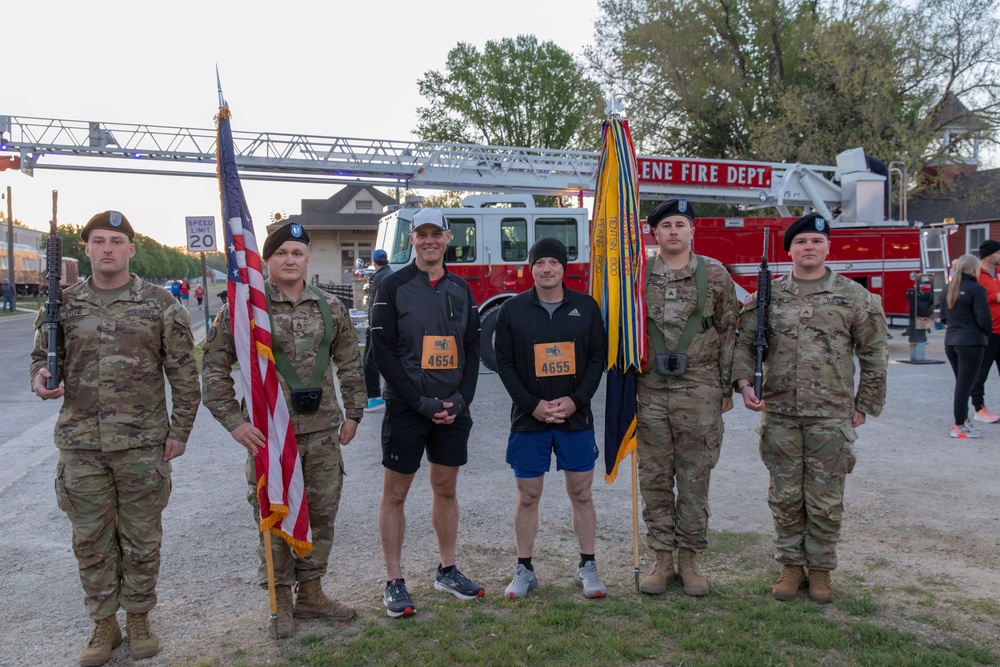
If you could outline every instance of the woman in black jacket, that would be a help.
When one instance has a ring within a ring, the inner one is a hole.
[[[992,322],[985,289],[977,282],[980,260],[972,255],[964,255],[955,262],[955,270],[946,293],[946,312],[947,330],[945,338],[945,351],[956,378],[953,407],[955,424],[951,429],[950,437],[961,439],[978,438],[980,433],[968,418],[968,407],[971,390],[984,355],[989,335],[992,331]]]

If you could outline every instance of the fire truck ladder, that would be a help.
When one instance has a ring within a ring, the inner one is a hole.
[[[920,247],[922,272],[932,276],[935,293],[939,293],[947,284],[950,267],[949,251],[947,242],[949,231],[941,227],[922,228],[920,236]]]
[[[599,154],[591,152],[480,145],[233,131],[237,164],[245,179],[419,188],[563,195],[592,194]],[[22,172],[32,176],[35,169],[69,170],[208,177],[215,178],[215,129],[208,129],[0,115],[0,159],[4,152],[16,154]],[[810,207],[835,221],[834,211],[847,210],[837,179],[844,171],[832,166],[640,156],[640,190],[645,198],[683,197],[695,202],[715,202],[754,208],[776,208],[781,215],[789,215],[788,207]],[[757,182],[745,175],[767,176]],[[673,180],[654,176],[673,173]]]

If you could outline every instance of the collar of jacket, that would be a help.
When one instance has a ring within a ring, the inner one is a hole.
[[[694,276],[697,266],[697,255],[692,251],[690,254],[689,260],[686,265],[678,269],[672,269],[668,266],[663,258],[661,253],[657,252],[653,258],[653,263],[652,272],[657,274],[668,275],[675,279]]]
[[[416,258],[411,263],[414,270],[420,275],[426,278],[428,282],[430,282],[429,273],[419,268],[416,263]],[[443,272],[441,280],[448,276],[450,272],[446,264],[442,262],[442,266]]]
[[[89,276],[84,282],[79,284],[79,288],[68,294],[64,291],[64,295],[74,299],[86,301],[98,304],[99,299],[93,289],[93,276]],[[128,287],[129,291],[128,297],[122,300],[135,302],[142,301],[144,297],[143,280],[134,274],[130,273],[131,283]]]
[[[278,286],[269,278],[266,281],[267,290],[272,302],[278,301],[293,302],[290,298],[282,292]],[[318,297],[306,283],[298,301],[307,300],[318,300]]]
[[[781,290],[797,295],[799,294],[799,287],[793,276],[791,271],[779,279],[778,283]],[[828,267],[825,267],[826,274],[824,283],[819,291],[824,292],[828,292],[835,291],[835,284],[839,275]]]
[[[540,305],[542,303],[539,298],[537,292],[536,286],[532,286],[529,290],[532,302]],[[563,297],[559,304],[565,303],[567,299],[570,290],[566,287],[565,282],[562,282],[563,293]]]

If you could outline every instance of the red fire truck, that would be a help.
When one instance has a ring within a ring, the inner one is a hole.
[[[903,221],[883,221],[885,177],[867,172],[861,148],[838,155],[838,167],[652,158],[639,157],[640,195],[682,196],[692,201],[738,204],[745,207],[757,199],[757,208],[776,208],[781,217],[698,218],[695,223],[694,251],[717,259],[729,269],[743,297],[756,289],[756,274],[761,258],[764,228],[770,229],[768,262],[776,276],[788,271],[791,265],[782,243],[783,232],[795,218],[788,206],[806,206],[830,216],[834,227],[828,264],[881,297],[891,323],[904,323],[909,313],[906,290],[913,287],[916,273],[938,272],[942,281],[948,266],[946,244],[940,229],[920,228]],[[453,236],[445,258],[450,270],[467,280],[481,309],[484,364],[493,368],[492,337],[497,309],[503,301],[533,285],[527,260],[528,249],[539,238],[556,237],[568,247],[567,286],[582,291],[588,290],[589,216],[586,208],[538,208],[529,194],[490,194],[465,197],[462,208],[443,209]],[[394,270],[411,261],[413,254],[407,235],[415,208],[400,208],[381,219],[375,247],[386,250]],[[644,225],[647,252],[655,251],[655,243]]]
[[[897,226],[893,227],[836,229],[831,236],[831,250],[826,265],[860,283],[873,293],[882,297],[886,315],[894,318],[905,318],[908,313],[906,290],[913,287],[915,273],[921,272],[921,235],[925,232],[918,228]],[[728,268],[735,282],[751,293],[756,289],[757,271],[761,260],[764,228],[770,229],[768,261],[774,275],[782,275],[791,269],[791,262],[783,247],[783,233],[795,218],[701,218],[696,220],[693,247],[695,252],[718,259]]]

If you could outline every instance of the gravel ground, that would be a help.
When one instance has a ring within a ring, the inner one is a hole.
[[[1000,493],[1000,425],[984,425],[981,440],[961,442],[948,438],[953,380],[948,365],[912,365],[897,362],[908,355],[907,341],[896,330],[889,373],[889,400],[883,416],[861,427],[857,450],[859,462],[847,485],[847,508],[837,577],[858,573],[874,585],[887,587],[878,600],[890,614],[907,584],[939,580],[970,598],[1000,596],[1000,524],[996,510]],[[165,533],[158,605],[151,618],[164,646],[159,655],[142,663],[151,667],[213,660],[226,665],[237,648],[255,665],[281,655],[267,635],[266,594],[256,586],[255,529],[245,497],[243,452],[205,410],[201,410],[186,454],[175,462],[171,500],[164,517]],[[47,415],[17,443],[43,451],[14,482],[0,488],[3,532],[0,587],[0,665],[75,665],[92,625],[84,613],[68,521],[56,506],[53,490],[54,450],[43,454],[51,439],[51,417]],[[484,370],[472,410],[475,421],[468,464],[458,478],[461,513],[458,562],[466,573],[484,583],[489,596],[501,595],[515,560],[511,515],[515,497],[513,480],[504,462],[509,403],[498,377]],[[384,575],[375,521],[382,480],[378,439],[381,416],[366,417],[354,442],[343,451],[347,473],[327,589],[356,606],[362,620],[388,623],[380,601]],[[726,438],[712,486],[712,529],[771,534],[771,519],[766,503],[767,474],[757,455],[754,414],[739,406],[726,416]],[[612,595],[632,596],[631,488],[627,470],[613,486],[595,478],[594,494],[598,515],[598,563]],[[418,474],[408,501],[404,572],[416,601],[433,594],[432,573],[437,563],[436,542],[430,524],[430,495],[425,466]],[[536,560],[541,581],[569,578],[575,564],[576,548],[569,526],[569,505],[558,476],[550,476],[549,490],[543,498]],[[338,632],[319,620],[299,623],[300,633]],[[944,360],[941,333],[933,333],[927,357]],[[1000,385],[994,375],[987,387],[987,397],[1000,407]],[[109,665],[132,664],[125,645],[116,650]],[[998,648],[997,630],[986,628],[978,636],[983,643]]]

